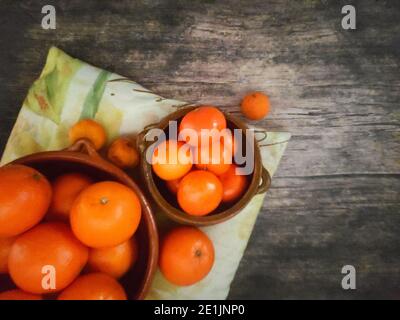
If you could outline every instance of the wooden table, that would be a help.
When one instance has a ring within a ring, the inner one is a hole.
[[[41,6],[50,1],[2,1],[0,5],[0,141],[3,148],[29,86],[39,74],[50,46],[56,45],[76,57],[131,78],[162,95],[199,103],[212,103],[234,111],[247,91],[260,90],[269,94],[272,102],[272,114],[260,123],[271,130],[290,131],[293,135],[267,197],[232,287],[229,298],[357,298],[400,298],[400,156],[400,104],[400,1],[367,0],[359,1],[314,0],[232,1],[55,1],[57,10],[57,30],[41,29]],[[357,30],[350,31],[341,29],[341,7],[349,2],[355,4],[357,11]],[[343,290],[341,268],[347,264],[354,265],[357,271],[357,290]]]

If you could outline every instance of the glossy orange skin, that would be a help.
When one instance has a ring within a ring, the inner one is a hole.
[[[0,169],[0,237],[11,237],[22,233],[28,230],[40,222],[46,213],[50,203],[52,194],[51,186],[46,177],[36,170],[27,166],[19,165],[6,165]]]
[[[180,179],[174,179],[176,180],[172,180],[166,181],[166,185],[169,191],[173,194],[177,194],[180,181],[182,180]]]
[[[224,114],[214,106],[203,105],[187,113],[182,119],[179,126],[179,130],[180,134],[184,129],[191,129],[197,132],[198,140],[199,141],[195,141],[195,144],[187,139],[186,141],[196,147],[198,147],[202,144],[201,137],[201,129],[207,129],[211,130],[213,129],[222,130],[226,128],[226,120]]]
[[[3,273],[8,273],[8,259],[9,253],[14,242],[16,238],[17,237],[10,237],[6,238],[0,238],[0,274]]]
[[[159,265],[162,273],[167,280],[172,283],[179,286],[187,286],[195,284],[204,278],[211,271],[214,261],[214,247],[207,235],[198,229],[193,227],[177,227],[168,233],[162,242],[160,253]]]
[[[134,147],[131,140],[127,138],[121,137],[113,141],[111,145],[108,150],[107,156],[110,161],[119,167],[124,169],[130,167],[136,167],[139,162],[139,153]]]
[[[232,149],[225,148],[224,144],[222,142],[219,147],[214,149],[220,151],[214,152],[212,146],[208,147],[207,150],[204,147],[196,149],[198,152],[196,153],[197,159],[197,163],[195,164],[196,168],[203,170],[207,170],[217,175],[221,175],[227,171],[232,163]]]
[[[141,205],[138,197],[133,190],[120,183],[109,181],[104,181],[93,184],[81,192],[75,201],[71,210],[70,217],[71,228],[76,237],[83,243],[92,248],[101,248],[113,246],[120,244],[128,240],[135,232],[139,224],[141,216]]]
[[[79,277],[67,288],[58,296],[58,300],[126,300],[127,298],[126,294],[122,286],[112,277],[108,275],[101,273],[90,273]]]
[[[270,108],[270,102],[268,96],[260,92],[252,92],[244,97],[241,103],[241,111],[245,117],[251,120],[260,120],[264,118],[269,112]]]
[[[42,297],[43,296],[30,293],[28,293],[18,289],[13,289],[15,290],[11,290],[5,291],[0,293],[0,300],[42,300]]]
[[[47,217],[51,220],[69,221],[69,216],[72,205],[75,200],[82,190],[94,183],[90,177],[80,173],[69,173],[60,176],[55,179],[52,184],[53,190],[53,194],[52,199]]]
[[[185,143],[181,141],[172,140],[164,141],[157,146],[154,151],[152,165],[153,170],[157,176],[164,180],[173,180],[178,179],[182,177],[191,170],[193,161],[191,149],[185,149],[188,147]],[[159,158],[159,161],[156,161],[157,157]]]
[[[91,119],[85,119],[81,120],[71,127],[69,131],[69,139],[71,144],[75,142],[80,139],[84,138],[90,140],[93,144],[96,150],[101,149],[104,145],[107,139],[106,132],[102,125],[95,121]]]
[[[88,249],[74,237],[69,227],[63,223],[55,222],[53,223],[42,223],[17,238],[12,246],[9,256],[8,266],[10,275],[15,284],[20,288],[28,292],[40,294],[60,291],[69,285],[78,276],[88,259]],[[44,276],[41,269],[46,265],[54,266],[56,273],[56,288],[52,289],[42,288],[42,280]]]
[[[178,188],[177,199],[179,204],[183,211],[184,211],[190,215],[199,216],[207,215],[217,208],[222,200],[223,190],[222,184],[216,175],[210,172],[201,170],[195,170],[186,175],[181,181]]]
[[[245,192],[248,185],[248,181],[246,175],[240,175],[236,174],[236,170],[237,166],[234,164],[232,164],[227,172],[219,176],[220,181],[221,180],[223,188],[223,193],[222,202],[228,203],[235,201],[241,197]]]
[[[89,253],[89,258],[87,267],[89,271],[94,272],[101,272],[109,275],[117,279],[121,277],[134,265],[137,260],[138,256],[138,244],[135,238],[132,238],[116,246],[105,248],[95,249],[91,249]]]

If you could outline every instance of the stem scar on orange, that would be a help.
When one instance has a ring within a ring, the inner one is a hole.
[[[126,294],[122,286],[115,279],[108,275],[100,273],[91,273],[79,277],[67,288],[58,296],[58,300],[127,300]]]
[[[138,257],[138,244],[135,237],[134,237],[116,246],[104,248],[94,249],[90,249],[89,256],[88,265],[88,270],[94,272],[102,272],[111,276],[117,279],[121,277],[134,265]]]
[[[214,247],[207,235],[198,229],[193,227],[177,227],[168,233],[163,240],[161,246],[159,263],[161,272],[167,280],[176,285],[181,286],[189,286],[203,279],[211,271],[214,261]]]
[[[154,150],[152,160],[152,166],[153,170],[157,176],[164,180],[173,180],[178,179],[182,177],[191,170],[193,161],[191,149],[188,145],[181,141],[172,140],[168,140],[160,143]]]
[[[135,232],[139,224],[141,216],[141,205],[138,197],[134,191],[123,184],[111,181],[104,181],[93,184],[81,192],[73,204],[70,215],[70,219],[71,227],[76,237],[85,244],[90,247],[97,248],[101,248],[113,246],[120,244],[128,240]]]
[[[244,97],[241,103],[241,111],[245,117],[251,120],[260,120],[264,118],[269,112],[270,108],[270,102],[268,96],[260,92],[252,92]]]
[[[69,138],[71,144],[75,142],[80,139],[84,138],[90,140],[94,145],[96,150],[99,150],[105,143],[107,139],[106,132],[102,125],[93,120],[89,119],[81,120],[71,127],[69,131]]]
[[[77,197],[81,191],[93,183],[93,180],[89,177],[83,174],[79,173],[68,173],[58,177],[54,180],[52,184],[53,190],[53,194],[51,204],[47,216],[50,220],[54,220],[69,221],[69,216],[72,205],[74,201]]]
[[[207,215],[218,207],[222,199],[223,189],[222,184],[216,175],[210,172],[201,170],[195,170],[186,175],[179,183],[177,198],[179,204],[183,211],[184,211],[190,215],[199,216]]]
[[[13,164],[0,167],[0,237],[9,237],[17,235],[26,231],[36,225],[44,216],[50,204],[52,192],[50,183],[41,173],[34,169],[26,166]]]
[[[18,287],[28,292],[40,294],[60,291],[69,285],[79,274],[86,263],[88,258],[88,249],[74,237],[68,226],[62,223],[42,223],[18,237],[12,246],[9,256],[8,265],[11,278]],[[42,268],[47,265],[55,267],[55,288],[47,288],[42,286],[42,281],[44,276]]]

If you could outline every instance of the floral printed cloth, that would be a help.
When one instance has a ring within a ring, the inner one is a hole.
[[[45,66],[40,76],[31,87],[21,109],[2,156],[1,164],[5,164],[17,158],[36,152],[61,149],[68,146],[68,129],[81,118],[93,118],[106,128],[109,141],[120,135],[139,133],[147,125],[155,123],[181,106],[189,105],[185,102],[164,98],[144,88],[131,80],[95,67],[69,56],[53,46],[49,52]],[[215,264],[206,278],[194,285],[186,287],[173,286],[157,270],[148,299],[225,299],[229,292],[229,288],[245,249],[264,199],[265,193],[254,197],[248,205],[235,217],[226,222],[213,226],[202,228],[213,241],[215,248]],[[261,128],[256,129],[264,138],[260,144],[263,163],[272,176],[276,170],[290,137],[290,133],[280,132],[267,132]],[[156,212],[156,218],[160,228],[172,223],[160,212]]]

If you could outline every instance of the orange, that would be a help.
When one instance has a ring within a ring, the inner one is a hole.
[[[0,300],[42,300],[42,298],[40,295],[36,295],[31,293],[28,293],[18,289],[13,289],[15,290],[11,290],[5,291],[0,293]]]
[[[196,164],[195,163],[196,168],[210,171],[217,175],[220,175],[226,172],[229,168],[232,162],[232,149],[225,148],[224,144],[221,143],[215,148],[212,146],[204,148],[196,149],[198,151],[196,155],[198,160]]]
[[[21,235],[16,239],[10,251],[8,264],[10,276],[17,286],[25,291],[39,294],[60,291],[70,284],[79,274],[86,263],[88,258],[88,249],[75,238],[67,225],[62,223],[43,223]],[[47,288],[42,286],[42,281],[46,275],[52,275],[42,270],[43,266],[53,266],[55,269],[55,289]]]
[[[116,246],[104,248],[95,249],[91,249],[89,253],[88,268],[91,272],[92,271],[102,272],[111,276],[117,279],[121,277],[133,266],[136,261],[138,257],[138,244],[135,238],[132,238],[127,241],[120,244]]]
[[[119,167],[123,168],[134,167],[139,163],[139,153],[134,147],[130,139],[121,137],[113,141],[111,145],[108,150],[107,156],[109,160]]]
[[[8,273],[8,258],[11,247],[16,238],[17,237],[10,237],[8,238],[0,238],[0,274],[3,273]]]
[[[207,215],[218,207],[222,199],[223,191],[222,184],[216,175],[207,171],[197,170],[191,172],[184,177],[179,184],[177,198],[179,204],[183,211],[191,215],[200,216]]]
[[[178,227],[169,232],[164,239],[161,246],[159,263],[161,272],[167,280],[176,285],[181,286],[186,286],[194,284],[204,278],[211,271],[214,261],[214,248],[212,242],[203,232],[196,228],[192,227]]]
[[[49,206],[51,199],[51,186],[47,179],[41,173],[34,169],[23,165],[8,165],[0,168],[0,237],[9,237],[17,235],[26,231],[39,223],[45,214]]]
[[[58,300],[127,300],[126,294],[122,286],[115,279],[108,275],[100,273],[90,273],[92,274],[83,275],[79,277],[67,288],[58,296]]]
[[[152,166],[153,170],[157,176],[164,180],[173,180],[178,179],[182,177],[191,170],[193,161],[192,156],[191,150],[188,145],[181,141],[171,140],[167,140],[159,144],[154,150],[152,161]]]
[[[190,141],[186,136],[185,141],[195,146],[200,146],[202,142],[201,141],[201,133],[202,129],[206,129],[210,130],[214,129],[218,130],[222,130],[226,128],[226,120],[224,114],[220,110],[213,106],[204,105],[197,108],[187,113],[182,119],[179,126],[179,132],[183,137],[185,135],[183,130],[188,129],[193,130],[197,135],[198,141]]]
[[[248,184],[247,175],[240,175],[235,172],[238,167],[234,164],[232,164],[227,172],[219,176],[220,181],[221,180],[223,188],[223,193],[222,202],[231,202],[239,199],[241,195],[243,195],[246,190]]]
[[[269,112],[270,108],[270,102],[268,96],[260,92],[252,92],[244,97],[241,103],[241,111],[245,117],[251,120],[260,120],[264,118]]]
[[[85,244],[90,247],[99,248],[114,246],[122,243],[128,240],[135,232],[139,224],[141,216],[141,205],[138,197],[133,190],[122,184],[111,181],[104,181],[92,185],[81,192],[75,201],[71,210],[70,217],[71,227],[76,237]]]
[[[182,179],[176,179],[172,180],[166,181],[166,185],[169,191],[174,194],[177,194],[179,184],[181,180]]]
[[[71,144],[75,142],[80,139],[84,138],[90,140],[93,144],[96,150],[100,150],[105,143],[107,139],[106,133],[104,129],[100,124],[93,120],[89,119],[81,120],[71,127],[69,131],[69,139]]]
[[[69,219],[69,215],[72,205],[74,201],[81,191],[93,183],[92,179],[85,175],[80,173],[69,173],[60,176],[56,178],[52,184],[53,188],[53,195],[48,215],[47,215],[50,219],[68,221]]]

